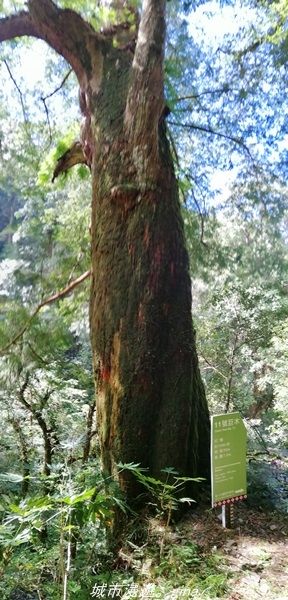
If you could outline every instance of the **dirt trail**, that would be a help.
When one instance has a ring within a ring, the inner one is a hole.
[[[233,591],[223,597],[229,600],[257,600],[263,598],[267,600],[288,600],[288,516],[277,513],[265,513],[251,510],[244,504],[240,506],[235,504],[234,513],[234,529],[223,529],[221,523],[214,510],[187,516],[181,527],[184,535],[198,544],[204,554],[217,553],[223,557],[223,569],[231,573],[231,587]]]

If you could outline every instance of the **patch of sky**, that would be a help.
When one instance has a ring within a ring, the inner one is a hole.
[[[236,0],[232,5],[223,5],[220,1],[213,0],[198,7],[188,18],[188,27],[189,33],[197,42],[207,54],[216,55],[218,50],[226,45],[230,37],[237,36],[237,51],[247,47],[247,35],[243,35],[244,31],[251,33],[252,39],[257,26],[257,32],[267,33],[269,23],[267,19],[263,17],[263,11],[259,11],[256,7],[250,7],[240,0]],[[216,169],[210,174],[211,198],[211,203],[218,206],[229,196],[230,190],[239,173],[239,168],[236,154],[231,152],[231,168],[227,171]],[[284,151],[287,146],[287,136],[281,141],[275,142],[273,149],[271,144],[268,150],[259,140],[254,133],[246,138],[245,142],[249,148],[260,160],[265,157],[268,163],[272,164],[279,160],[279,153]],[[274,112],[272,105],[267,104],[257,108],[261,113],[261,117],[273,117]],[[271,89],[271,83],[264,80],[260,83],[262,91],[268,96]],[[277,139],[277,130],[273,125],[269,131],[270,140]],[[249,128],[249,116],[247,122],[247,133]]]
[[[255,23],[257,13],[255,9],[243,6],[243,2],[236,1],[233,6],[229,5],[224,5],[215,0],[213,0],[198,7],[191,15],[188,19],[189,27],[189,34],[193,37],[202,32],[203,36],[203,44],[210,48],[216,50],[221,42],[223,42],[225,36],[231,34],[235,35],[242,29],[248,25]]]
[[[61,95],[64,89],[56,92],[57,88],[61,86],[64,76],[69,72],[70,66],[41,40],[35,40],[31,38],[26,42],[11,42],[3,48],[0,75],[2,94],[8,100],[10,109],[15,113],[16,118],[23,119],[23,111],[26,119],[32,118],[37,121],[46,121],[48,109],[49,117],[57,121],[59,127],[67,118],[67,108],[65,109]],[[77,84],[72,87],[65,86],[66,101],[70,99],[69,118],[80,118],[78,103],[71,100],[77,100]],[[42,99],[45,99],[46,107]],[[11,50],[11,43],[14,48]]]

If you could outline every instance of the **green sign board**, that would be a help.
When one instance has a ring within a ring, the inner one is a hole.
[[[247,435],[244,423],[240,414],[235,412],[211,417],[211,472],[212,494],[212,507],[236,501],[247,497],[246,466],[246,447]]]

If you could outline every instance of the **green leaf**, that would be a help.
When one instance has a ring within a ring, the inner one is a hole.
[[[183,497],[178,499],[177,500],[177,501],[183,503],[187,502],[189,504],[193,502],[193,503],[197,502],[193,499],[188,497]]]
[[[9,482],[14,483],[19,483],[23,481],[24,479],[24,477],[18,474],[12,473],[9,472],[9,473],[0,474],[0,480]]]
[[[95,488],[91,488],[93,489],[88,490],[77,495],[72,495],[71,497],[67,496],[66,498],[62,498],[62,501],[68,504],[73,505],[83,501],[91,498],[95,492]]]
[[[163,469],[161,469],[161,472],[169,474],[178,475],[178,472],[172,467],[167,467]]]

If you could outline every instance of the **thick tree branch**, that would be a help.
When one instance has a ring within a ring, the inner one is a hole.
[[[145,138],[152,160],[154,160],[152,147],[157,145],[157,139],[158,123],[164,107],[164,57],[165,35],[165,12],[166,0],[144,0],[132,69],[133,75],[126,106],[125,119],[126,130],[129,137],[137,143]],[[151,141],[151,147],[147,142],[147,135],[149,131]]]
[[[0,354],[4,354],[7,350],[19,340],[27,330],[30,325],[32,321],[43,307],[52,303],[64,297],[72,291],[77,286],[81,283],[91,275],[91,270],[88,270],[78,278],[71,283],[63,290],[51,296],[45,300],[40,304],[38,306],[32,314],[27,322],[20,332],[4,347],[0,350]]]
[[[92,28],[90,24],[83,20],[81,16],[72,10],[59,8],[50,0],[27,0],[28,12],[20,12],[7,18],[0,20],[0,42],[22,36],[32,36],[43,40],[58,53],[66,59],[76,74],[81,88],[85,90],[89,84],[95,90],[100,81],[97,81],[101,75],[102,61],[101,45],[104,38]]]
[[[66,173],[69,169],[77,164],[87,164],[87,159],[84,153],[83,148],[81,142],[77,141],[58,159],[55,169],[53,173],[52,184],[60,173]]]
[[[29,13],[21,11],[17,14],[10,16],[0,20],[0,42],[16,38],[17,37],[29,36],[36,37],[40,37],[37,29],[33,22]]]
[[[150,68],[151,62],[159,65],[163,69],[164,50],[165,38],[165,14],[166,0],[143,0],[143,6],[138,36],[133,64],[134,68],[139,69],[143,71]]]

